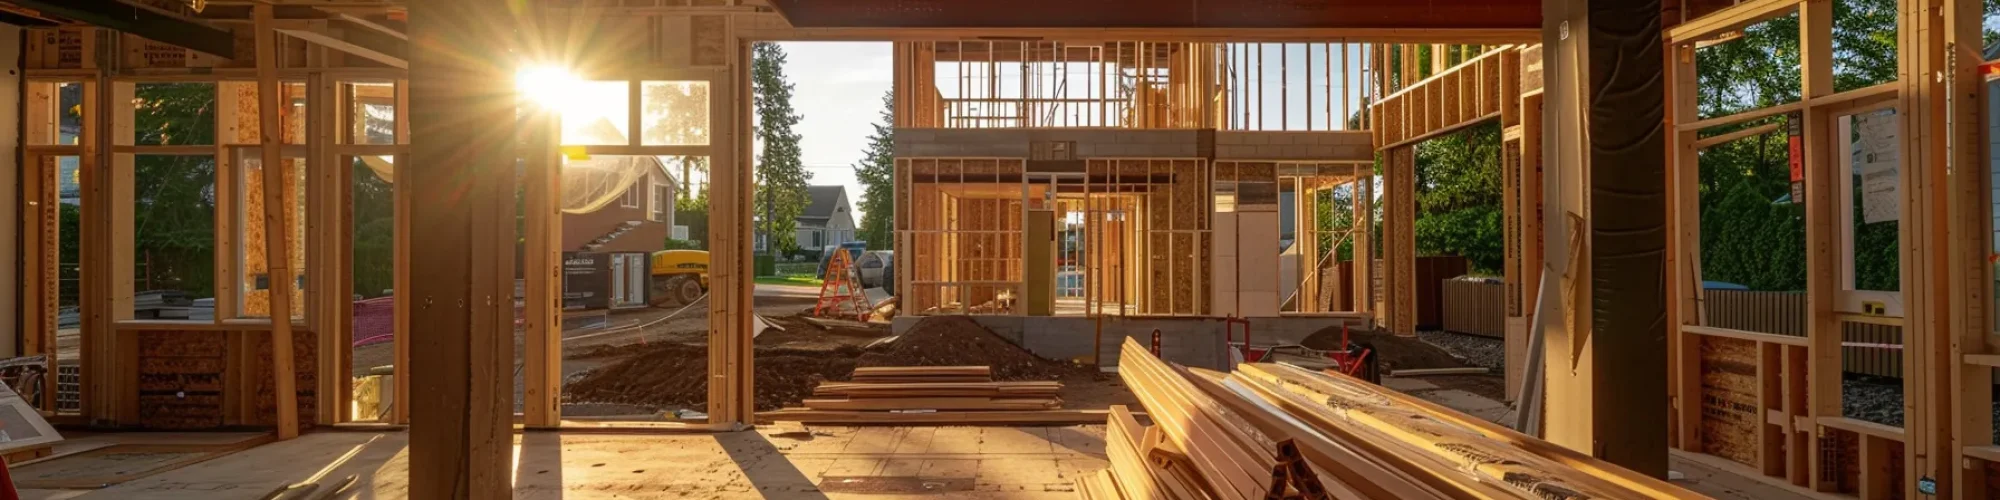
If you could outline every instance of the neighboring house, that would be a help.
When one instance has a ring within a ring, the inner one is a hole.
[[[816,250],[829,245],[836,245],[854,240],[856,228],[852,207],[843,186],[808,186],[810,204],[796,220],[796,242],[801,249]]]
[[[562,221],[562,250],[569,251],[625,252],[651,252],[664,249],[665,241],[673,232],[678,184],[658,157],[646,156],[637,158],[655,168],[646,168],[646,175],[631,184],[618,199],[593,212],[578,214],[564,214]],[[608,160],[621,157],[600,157]]]

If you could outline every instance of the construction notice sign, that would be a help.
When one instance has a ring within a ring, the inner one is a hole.
[[[582,310],[605,309],[610,307],[611,258],[607,253],[585,252],[563,252],[563,310]]]
[[[1899,190],[1900,164],[1898,122],[1893,110],[1856,115],[1853,160],[1855,173],[1859,178],[1864,224],[1900,220],[1900,203]]]
[[[1788,147],[1788,161],[1790,172],[1790,201],[1795,204],[1803,203],[1805,197],[1803,185],[1804,176],[1803,165],[1803,126],[1802,113],[1795,112],[1787,115]]]

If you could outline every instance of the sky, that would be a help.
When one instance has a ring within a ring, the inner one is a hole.
[[[845,187],[850,202],[854,207],[857,226],[862,215],[859,210],[863,190],[853,173],[853,166],[863,158],[870,135],[882,109],[882,96],[891,89],[893,81],[892,44],[885,42],[811,42],[780,44],[787,54],[786,74],[794,85],[793,105],[802,118],[793,130],[801,135],[801,162],[812,175],[811,185],[840,185]]]

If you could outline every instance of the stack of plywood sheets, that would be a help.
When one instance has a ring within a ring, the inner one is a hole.
[[[790,408],[759,415],[765,420],[834,423],[878,423],[900,424],[933,423],[1065,423],[1082,418],[1101,422],[1103,412],[1083,413],[1062,411],[1058,394],[1062,384],[1054,381],[997,382],[992,380],[990,368],[985,366],[958,366],[954,367],[880,367],[856,368],[851,382],[829,382],[815,388],[813,397],[803,401],[805,408]]]
[[[1142,426],[1122,408],[1114,408],[1107,420],[1106,454],[1111,464],[1105,472],[1076,479],[1078,493],[1088,499],[1142,499],[1181,498],[1498,499],[1703,498],[1681,488],[1480,420],[1350,377],[1276,364],[1244,364],[1234,374],[1186,368],[1162,362],[1129,339],[1122,352],[1120,374],[1151,416],[1152,426]]]

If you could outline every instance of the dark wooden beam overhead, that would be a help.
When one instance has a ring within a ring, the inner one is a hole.
[[[806,28],[1328,28],[1487,29],[1537,29],[1541,27],[1540,0],[1013,0],[1002,2],[970,2],[958,0],[770,0],[794,26]]]
[[[234,37],[229,31],[113,0],[7,0],[11,3],[75,21],[136,35],[159,42],[178,46],[222,57],[234,57]]]

